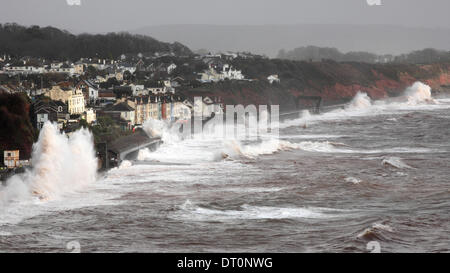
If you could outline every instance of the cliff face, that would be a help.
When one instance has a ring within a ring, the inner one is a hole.
[[[0,158],[3,162],[3,150],[20,150],[20,159],[28,159],[31,155],[34,138],[34,131],[28,115],[30,109],[30,105],[25,94],[16,94],[12,95],[6,94],[0,94]]]
[[[402,94],[404,90],[415,82],[420,81],[431,86],[434,92],[442,90],[446,86],[450,86],[450,64],[415,65],[405,64],[373,64],[351,63],[321,62],[316,63],[275,60],[265,60],[263,64],[258,64],[244,63],[244,71],[257,79],[251,82],[233,82],[227,81],[191,91],[200,91],[196,95],[217,95],[223,97],[226,104],[279,104],[282,111],[294,110],[298,105],[307,107],[312,103],[303,97],[307,96],[321,96],[325,105],[339,104],[349,101],[360,91],[365,92],[373,99],[379,99]],[[279,74],[282,83],[270,85],[265,78],[272,74]]]
[[[368,94],[373,99],[380,99],[392,96],[396,96],[402,94],[404,90],[415,82],[420,81],[430,86],[435,91],[440,91],[442,87],[450,84],[450,70],[446,69],[442,69],[435,74],[427,73],[436,68],[434,65],[428,65],[426,66],[418,66],[418,68],[424,72],[421,77],[418,73],[411,74],[407,72],[398,71],[398,78],[394,79],[390,78],[385,75],[374,70],[372,72],[375,77],[374,81],[366,85],[359,83],[343,84],[339,82],[333,85],[326,86],[320,90],[312,88],[306,88],[302,90],[291,90],[291,92],[294,96],[305,95],[321,95],[327,103],[334,103],[351,99],[360,91]]]

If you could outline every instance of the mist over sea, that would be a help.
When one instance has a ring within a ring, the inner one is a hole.
[[[89,131],[81,131],[69,140],[58,133],[54,125],[46,124],[33,152],[33,171],[11,178],[6,186],[0,187],[0,252],[68,252],[67,243],[78,242],[82,252],[368,252],[367,244],[374,241],[380,244],[381,252],[450,252],[450,169],[450,97],[435,97],[429,87],[417,82],[397,98],[373,101],[365,93],[358,93],[352,102],[342,108],[317,115],[304,111],[295,119],[279,121],[280,139],[265,135],[253,142],[243,138],[223,139],[212,129],[205,134],[182,140],[161,127],[157,130],[165,142],[157,151],[141,150],[136,160],[123,162],[121,166],[102,174],[96,174],[94,151]]]

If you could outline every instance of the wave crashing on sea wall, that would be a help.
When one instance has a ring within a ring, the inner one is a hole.
[[[418,81],[406,89],[398,102],[391,103],[387,103],[383,100],[377,101],[372,101],[370,97],[365,93],[359,91],[352,100],[345,108],[347,110],[356,110],[367,109],[373,106],[395,106],[396,104],[405,105],[410,105],[412,106],[422,104],[436,104],[437,102],[433,99],[432,94],[432,90],[430,86],[419,81]]]
[[[416,105],[422,103],[436,103],[436,101],[432,98],[432,94],[431,87],[421,82],[416,82],[410,87],[406,89],[404,95],[405,95],[407,99],[407,103],[410,105]]]
[[[280,123],[280,128],[297,127],[301,127],[305,128],[310,125],[325,121],[330,121],[355,118],[355,117],[379,115],[390,113],[394,114],[401,110],[415,109],[415,107],[425,107],[427,106],[434,107],[440,103],[432,97],[432,90],[430,86],[418,81],[413,84],[405,90],[401,96],[393,98],[389,98],[378,100],[372,100],[367,93],[360,91],[356,94],[350,102],[338,109],[333,110],[316,115],[305,115],[301,113],[299,118],[291,120],[287,120]]]
[[[9,179],[6,183],[0,190],[0,203],[6,203],[27,198],[37,197],[42,200],[49,200],[56,199],[67,193],[77,191],[90,184],[95,182],[98,163],[96,157],[91,133],[85,129],[78,130],[69,137],[59,132],[57,125],[46,122],[40,132],[38,142],[34,144],[31,162],[32,162],[32,168],[22,175],[16,175]]]
[[[349,105],[346,106],[346,109],[351,110],[361,109],[365,109],[370,107],[372,106],[372,102],[371,98],[366,94],[368,93],[358,92],[349,104]]]

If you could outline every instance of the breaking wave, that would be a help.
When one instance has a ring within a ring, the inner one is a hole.
[[[140,150],[137,157],[137,161],[150,161],[162,163],[202,163],[214,161],[220,161],[224,159],[255,158],[261,155],[266,155],[275,153],[279,151],[285,151],[299,148],[297,144],[293,144],[287,141],[281,140],[274,134],[267,133],[268,112],[262,110],[259,120],[251,116],[254,121],[247,124],[233,124],[234,127],[210,120],[204,127],[201,134],[192,134],[185,135],[177,129],[173,128],[166,122],[154,120],[150,120],[145,123],[143,128],[147,134],[153,137],[161,137],[164,143],[155,151],[151,151],[147,149]],[[243,144],[241,140],[248,140],[251,138],[249,144]],[[245,131],[247,125],[250,131]],[[227,134],[232,131],[236,134]],[[303,114],[310,115],[307,111]]]
[[[67,193],[79,190],[95,181],[98,163],[95,154],[92,137],[91,133],[87,130],[83,129],[76,132],[68,138],[65,134],[61,134],[58,129],[56,124],[48,122],[44,124],[40,133],[38,142],[34,144],[32,156],[32,169],[28,170],[25,174],[14,176],[7,181],[6,186],[0,187],[0,202],[4,205],[10,202],[36,198],[43,200],[49,200],[56,199]]]
[[[257,144],[241,145],[237,140],[224,141],[224,148],[221,155],[225,158],[230,158],[242,157],[253,158],[257,157],[261,155],[267,155],[275,153],[279,151],[286,151],[300,148],[299,144],[294,144],[290,142],[277,139],[271,139]]]
[[[181,213],[180,218],[184,218],[196,221],[209,221],[246,220],[271,219],[293,219],[298,218],[319,219],[335,217],[342,213],[342,210],[326,208],[303,208],[281,207],[257,206],[253,206],[245,204],[236,210],[223,210],[206,208],[198,206],[187,200],[181,207],[180,205]]]
[[[362,182],[363,181],[359,179],[354,177],[347,177],[346,176],[345,181],[349,183],[358,184]]]
[[[299,127],[305,127],[305,124],[312,124],[323,121],[339,120],[362,116],[381,115],[389,113],[393,114],[398,112],[398,110],[402,110],[415,109],[413,107],[426,107],[428,104],[434,107],[439,104],[439,101],[433,99],[431,87],[421,82],[415,82],[414,84],[406,89],[400,97],[380,100],[372,100],[367,94],[360,91],[355,95],[351,102],[343,106],[339,109],[332,110],[318,115],[311,115],[303,116],[303,113],[298,119],[284,121],[280,124],[280,128],[285,128],[294,126]]]
[[[412,167],[403,162],[401,158],[395,157],[387,157],[389,158],[385,158],[382,160],[382,164],[386,166],[391,166],[398,169],[412,169]]]
[[[353,99],[346,107],[346,109],[351,110],[361,109],[365,109],[370,107],[372,106],[372,102],[370,98],[367,94],[367,93],[358,92]]]
[[[336,143],[327,141],[323,142],[303,141],[305,142],[300,142],[298,145],[301,150],[312,152],[332,153],[339,152],[343,152],[352,153],[353,151],[349,149],[340,149],[337,147],[348,147],[348,146],[342,143]]]
[[[121,170],[132,167],[132,165],[133,165],[131,161],[127,160],[124,160],[124,162],[123,160],[118,168],[120,170]]]
[[[206,124],[205,129],[201,135],[197,135],[181,137],[179,131],[172,128],[165,121],[149,120],[142,126],[149,135],[161,137],[164,143],[158,150],[153,152],[147,149],[141,150],[138,155],[138,161],[153,161],[163,163],[196,163],[220,161],[224,159],[256,158],[262,155],[268,155],[283,151],[298,149],[310,152],[331,153],[350,153],[371,154],[391,152],[405,153],[432,152],[428,150],[406,147],[387,149],[370,150],[362,148],[352,148],[345,144],[326,141],[304,141],[297,143],[291,143],[285,139],[280,140],[272,136],[264,136],[262,141],[255,143],[243,143],[244,135],[238,135],[231,139],[224,137],[222,124],[217,124],[211,121]],[[351,102],[342,108],[319,115],[312,115],[306,109],[299,114],[299,119],[282,122],[278,124],[281,128],[293,126],[302,126],[306,128],[317,121],[334,120],[359,116],[383,114],[390,109],[397,109],[399,105],[409,105],[413,102],[418,104],[431,102],[431,88],[423,83],[417,82],[407,89],[400,102],[374,101],[365,93],[359,91]],[[261,125],[267,123],[267,113],[262,113],[257,128],[251,128],[253,133]],[[243,126],[242,123],[235,126]]]
[[[384,233],[388,232],[389,233],[393,233],[394,229],[390,226],[386,224],[380,223],[374,223],[374,224],[357,235],[357,238],[361,239],[370,240],[379,240],[383,241],[386,240]]]
[[[6,237],[7,236],[12,236],[13,234],[9,232],[6,232],[0,231],[0,238],[2,236]]]
[[[407,99],[407,103],[410,105],[416,105],[422,103],[437,103],[432,97],[431,87],[421,82],[416,82],[410,87],[406,89],[405,93],[404,93]]]
[[[143,125],[143,128],[146,133],[151,137],[160,137],[163,142],[166,143],[172,143],[177,142],[181,140],[181,136],[179,132],[175,132],[175,127],[171,128],[167,122],[162,120],[157,120],[149,118]]]

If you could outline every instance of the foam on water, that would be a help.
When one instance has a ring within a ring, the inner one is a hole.
[[[401,158],[395,157],[387,157],[382,160],[382,164],[384,165],[391,166],[398,169],[412,169],[412,167],[403,162]]]
[[[266,137],[256,143],[242,143],[241,139],[245,139],[244,135],[238,135],[231,139],[224,138],[222,125],[210,122],[205,126],[206,130],[200,135],[195,135],[186,139],[179,137],[179,132],[172,131],[165,122],[150,120],[143,127],[150,135],[163,137],[164,143],[157,151],[152,152],[147,149],[141,150],[138,156],[139,161],[151,161],[165,163],[198,163],[219,161],[223,159],[255,158],[259,156],[272,154],[281,151],[300,149],[305,151],[327,153],[352,153],[369,154],[397,152],[402,153],[409,153],[434,152],[418,148],[402,147],[391,149],[374,149],[370,150],[361,148],[355,149],[341,143],[314,141],[305,141],[298,143],[292,143],[285,139],[281,140],[271,137]],[[294,126],[307,127],[311,124],[322,121],[362,116],[383,114],[389,109],[394,110],[400,107],[411,107],[412,97],[417,105],[428,104],[432,92],[429,87],[421,83],[416,83],[405,91],[403,102],[390,103],[382,101],[372,101],[366,93],[358,92],[352,101],[344,108],[318,115],[312,115],[306,109],[299,114],[299,119],[287,121],[278,124],[280,128]],[[288,139],[314,139],[315,136],[293,135]],[[260,123],[267,122],[267,113],[262,113]],[[321,138],[337,138],[325,135]],[[237,123],[237,127],[243,125]]]
[[[10,232],[8,232],[0,231],[0,237],[3,236],[11,236],[14,235]]]
[[[450,99],[446,98],[439,98],[441,99],[436,99],[436,100],[439,104],[442,103],[450,103]]]
[[[358,92],[353,99],[346,107],[347,111],[348,110],[366,109],[372,106],[372,102],[370,98],[367,94],[367,93]]]
[[[156,151],[152,152],[148,149],[144,149],[139,152],[137,159],[140,161],[150,161],[164,163],[185,163],[190,164],[220,161],[227,158],[237,159],[241,157],[250,158],[255,158],[262,155],[272,154],[278,151],[284,151],[294,149],[299,149],[297,145],[266,133],[268,114],[263,110],[258,122],[255,117],[249,117],[254,120],[248,124],[252,134],[248,135],[245,129],[247,124],[233,124],[237,134],[230,136],[224,134],[225,130],[229,130],[228,126],[219,123],[209,122],[205,125],[204,131],[200,134],[179,137],[181,133],[175,130],[170,130],[165,123],[152,120],[145,123],[144,128],[147,133],[153,136],[161,136],[164,142]],[[246,140],[250,137],[253,141],[243,144],[241,140]],[[305,112],[305,115],[310,114]]]
[[[364,230],[357,235],[357,238],[364,239],[383,239],[382,233],[386,232],[391,233],[395,231],[392,227],[386,224],[380,223],[374,223],[369,227]]]
[[[211,140],[187,139],[179,142],[166,143],[162,144],[157,150],[152,152],[147,149],[141,150],[138,155],[138,160],[143,161],[150,161],[168,163],[185,163],[189,164],[209,162],[217,161],[215,157],[217,152],[221,149],[221,140]]]
[[[263,155],[267,155],[275,153],[279,151],[286,151],[300,148],[298,145],[287,141],[275,139],[269,139],[258,143],[244,144],[237,140],[233,139],[218,139],[206,140],[190,139],[178,143],[164,144],[157,150],[151,153],[148,149],[141,150],[138,156],[138,160],[143,161],[150,161],[168,163],[185,163],[190,164],[210,162],[220,161],[224,159],[238,159],[242,157],[249,158],[256,158]]]
[[[286,128],[294,126],[303,128],[305,123],[311,124],[315,124],[319,122],[348,119],[356,117],[366,116],[389,115],[396,114],[407,111],[428,110],[433,110],[446,109],[450,108],[450,104],[445,99],[433,100],[431,87],[421,82],[416,82],[405,90],[402,96],[394,99],[386,99],[374,101],[365,93],[361,92],[357,93],[350,103],[346,105],[341,109],[334,110],[317,115],[311,115],[307,117],[300,117],[297,119],[284,121],[284,122],[280,124],[280,128]]]
[[[40,215],[50,214],[54,212],[65,211],[89,207],[104,206],[116,206],[123,203],[114,199],[118,197],[122,194],[118,186],[115,186],[108,182],[100,180],[93,185],[87,187],[77,192],[67,193],[61,198],[53,200],[41,200],[35,197],[34,198],[12,201],[5,206],[0,208],[0,226],[5,225],[15,225],[27,219]]]
[[[403,153],[407,154],[412,153],[438,153],[440,152],[445,153],[445,151],[441,151],[427,148],[403,147],[399,147],[382,149],[370,149],[354,148],[349,146],[344,143],[327,141],[302,141],[302,142],[290,144],[297,149],[305,151],[311,152],[326,153],[332,153],[355,154],[368,154],[391,153]]]
[[[180,207],[181,211],[181,214],[177,215],[176,218],[181,218],[193,221],[223,221],[236,220],[287,219],[305,218],[312,219],[324,219],[338,216],[344,211],[330,208],[306,208],[284,207],[254,206],[245,204],[241,206],[239,210],[227,210],[211,209],[198,206],[188,200]]]
[[[282,191],[286,188],[276,187],[250,187],[241,186],[237,187],[230,187],[223,190],[225,191],[241,193],[256,193],[273,192],[277,192]]]
[[[362,182],[363,181],[359,179],[354,177],[346,177],[345,180],[347,182],[355,184],[358,184]]]
[[[286,151],[300,148],[299,145],[290,142],[277,139],[269,139],[271,140],[264,141],[260,143],[255,144],[243,145],[237,141],[233,140],[224,142],[224,148],[222,154],[225,158],[226,157],[236,158],[240,156],[250,158],[255,158],[261,155],[265,155],[272,154],[279,151]]]
[[[131,161],[128,160],[124,160],[124,162],[123,160],[118,168],[119,170],[123,170],[124,169],[129,168],[133,165]]]
[[[441,151],[432,149],[425,148],[405,147],[400,147],[381,149],[361,149],[353,148],[343,143],[333,142],[328,141],[320,142],[309,141],[305,141],[297,144],[299,149],[310,152],[329,153],[357,154],[370,154],[393,153],[403,153],[407,154],[412,153],[438,153],[440,152],[445,153],[445,151]]]
[[[341,152],[346,152],[351,153],[352,151],[348,149],[338,149],[333,143],[328,141],[323,142],[303,141],[305,142],[301,142],[298,144],[301,150],[312,152],[332,153]]]
[[[341,135],[323,134],[303,134],[299,135],[283,135],[279,137],[282,139],[292,139],[290,140],[297,139],[335,139],[347,137],[347,135]]]
[[[150,118],[143,124],[143,128],[146,133],[151,137],[160,137],[164,143],[175,143],[180,141],[181,140],[181,136],[176,132],[175,133],[176,128],[174,126],[173,128],[169,126],[169,125],[166,121],[158,120],[157,120]]]

